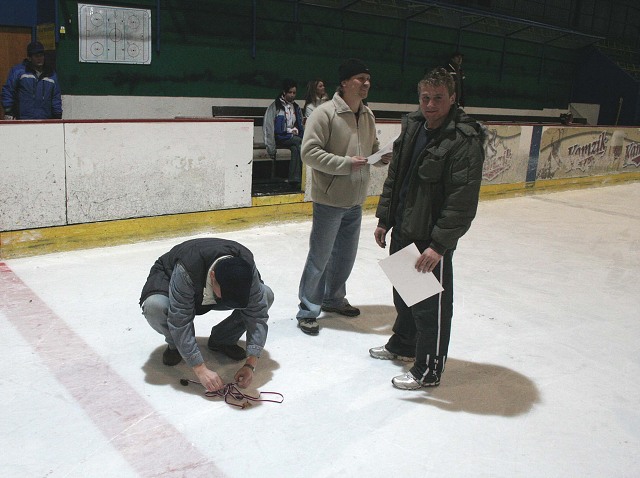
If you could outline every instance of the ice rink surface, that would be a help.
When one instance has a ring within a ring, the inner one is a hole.
[[[376,246],[372,237],[376,221],[371,213],[364,218],[358,257],[348,285],[348,299],[363,311],[356,319],[323,313],[319,337],[305,336],[296,326],[297,288],[306,255],[310,221],[281,223],[219,234],[251,248],[264,281],[273,288],[276,299],[271,310],[269,336],[250,393],[273,391],[284,394],[284,403],[258,403],[244,409],[233,408],[218,398],[205,398],[197,385],[180,386],[180,378],[195,378],[184,362],[174,368],[162,365],[163,338],[149,327],[137,306],[140,290],[155,259],[183,238],[9,260],[0,269],[0,342],[4,358],[0,363],[0,475],[4,477],[265,477],[269,478],[356,477],[638,477],[640,461],[640,182],[615,186],[481,202],[477,218],[454,254],[455,308],[449,359],[439,388],[409,392],[394,389],[389,380],[409,368],[406,364],[369,358],[368,348],[386,343],[394,318],[391,289],[377,262],[389,252]],[[214,312],[196,318],[196,332],[207,362],[229,382],[240,365],[205,348],[211,327],[225,315]]]

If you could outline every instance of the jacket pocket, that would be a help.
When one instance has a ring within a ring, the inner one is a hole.
[[[464,166],[459,169],[452,171],[451,178],[451,184],[458,186],[467,184],[469,181],[469,168],[465,165],[461,165]]]
[[[444,160],[440,159],[434,159],[426,158],[420,166],[418,170],[418,174],[420,179],[427,182],[437,182],[441,180],[442,175],[444,167]]]
[[[317,171],[313,171],[316,176],[319,188],[324,194],[328,194],[334,183],[336,178],[336,176],[330,174]]]

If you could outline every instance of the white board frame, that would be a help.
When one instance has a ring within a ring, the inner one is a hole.
[[[78,3],[79,44],[79,62],[106,63],[143,64],[151,64],[152,51],[151,10],[87,4]]]

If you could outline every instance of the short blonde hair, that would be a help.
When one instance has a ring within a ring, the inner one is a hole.
[[[453,95],[455,92],[455,81],[450,73],[446,69],[439,67],[440,68],[435,68],[428,72],[419,82],[417,86],[418,95],[423,88],[429,86],[433,87],[446,86],[449,96]]]

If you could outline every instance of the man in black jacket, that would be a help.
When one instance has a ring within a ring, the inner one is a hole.
[[[233,377],[240,387],[246,387],[251,383],[256,365],[266,341],[268,312],[274,298],[271,289],[262,282],[251,252],[245,247],[235,241],[213,238],[192,239],[176,246],[156,260],[150,272],[141,294],[140,303],[143,314],[153,329],[165,336],[167,347],[163,354],[163,364],[170,366],[176,365],[184,358],[204,387],[210,392],[224,388],[224,383],[217,373],[207,368],[195,338],[194,320],[196,315],[201,315],[211,310],[233,310],[230,316],[212,328],[208,349],[222,353],[235,360],[247,360]],[[247,346],[246,351],[236,343],[245,331]]]
[[[392,336],[385,346],[369,349],[373,358],[415,361],[408,373],[393,378],[392,383],[397,388],[409,390],[438,385],[443,371],[448,351],[453,311],[453,290],[452,257],[458,240],[468,229],[476,213],[484,158],[483,142],[484,134],[481,126],[456,106],[455,84],[451,74],[440,67],[429,72],[418,84],[419,110],[409,115],[403,125],[401,134],[394,144],[392,160],[376,214],[380,221],[373,235],[378,245],[384,248],[386,234],[392,227],[390,254],[394,253],[415,242],[421,254],[414,267],[421,273],[435,273],[443,288],[444,292],[408,307],[394,288],[394,303],[397,313]]]

